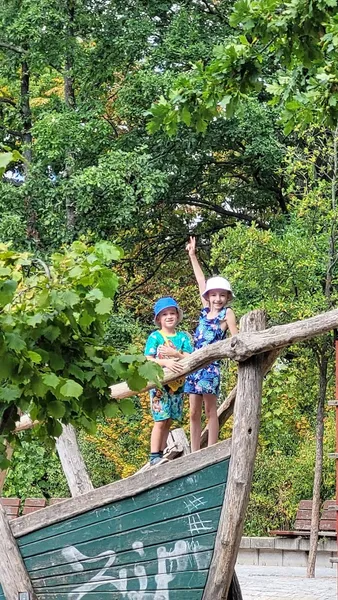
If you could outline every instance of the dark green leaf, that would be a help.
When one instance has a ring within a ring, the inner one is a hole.
[[[133,401],[129,398],[126,398],[119,401],[119,407],[124,415],[129,416],[130,416],[136,413],[136,408]]]
[[[47,407],[47,411],[49,415],[57,419],[62,418],[64,415],[66,411],[66,407],[65,406],[62,402],[58,401],[52,401],[48,403]]]
[[[120,412],[119,406],[117,402],[112,401],[111,403],[105,406],[104,410],[104,414],[108,417],[113,418],[118,416],[121,415],[121,410]]]
[[[13,350],[18,351],[22,350],[26,348],[26,344],[24,339],[17,334],[15,333],[7,333],[5,334],[5,338],[8,348],[9,348]]]

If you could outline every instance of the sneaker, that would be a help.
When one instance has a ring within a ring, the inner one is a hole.
[[[157,464],[163,460],[163,458],[161,457],[157,457],[150,459],[150,463],[149,461],[150,466],[153,466]]]

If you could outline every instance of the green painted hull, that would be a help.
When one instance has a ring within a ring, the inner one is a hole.
[[[22,535],[16,535],[17,542],[38,599],[43,600],[146,600],[201,600],[208,575],[225,492],[229,461],[229,456],[156,486],[156,471],[166,467],[156,467],[152,476],[155,482],[146,490],[91,509],[34,530]],[[58,511],[57,505],[52,509]]]

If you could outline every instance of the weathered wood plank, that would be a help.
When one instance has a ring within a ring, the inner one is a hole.
[[[33,593],[33,588],[29,577],[15,540],[11,531],[8,519],[2,506],[0,504],[0,581],[6,600],[17,600],[19,592],[30,592],[34,598]]]
[[[320,335],[338,327],[338,308],[310,318],[283,325],[276,326],[262,331],[250,333],[240,333],[230,338],[204,347],[194,352],[180,361],[183,368],[182,374],[186,375],[207,365],[216,360],[227,357],[240,362],[245,361],[252,356],[266,352],[280,349],[288,345]],[[125,398],[140,392],[131,391],[125,382],[110,387],[113,398]],[[162,383],[167,383],[174,380],[177,376],[172,372],[165,369],[165,375]],[[142,392],[155,387],[154,383],[149,383]]]
[[[115,578],[110,575],[106,577],[105,581],[98,581],[88,582],[81,585],[81,592],[90,592],[96,590],[99,595],[102,592],[111,592],[113,595],[115,591],[122,591],[126,594],[128,589],[134,591],[141,588],[141,592],[144,585],[147,591],[168,592],[168,584],[170,581],[170,594],[175,589],[201,589],[205,584],[207,574],[207,570],[199,570],[186,570],[176,571],[166,574],[162,577],[162,581],[158,582],[161,576],[156,576],[145,574],[137,576],[125,577],[119,577]],[[62,585],[60,586],[48,588],[48,593],[75,593],[73,585]],[[36,595],[44,591],[43,588],[35,588]],[[186,562],[187,567],[189,562]]]
[[[95,509],[58,523],[44,527],[17,539],[19,547],[41,540],[45,542],[50,538],[70,532],[75,536],[77,531],[92,525],[99,526],[102,522],[125,515],[128,515],[137,509],[152,507],[175,498],[179,505],[182,503],[182,496],[194,493],[200,496],[200,492],[208,487],[217,486],[225,482],[227,475],[227,466],[230,460],[226,458],[227,464],[222,462],[207,466],[188,477],[182,477],[170,482],[149,490],[145,493],[137,495],[137,499],[132,497]]]
[[[207,568],[209,565],[214,545],[216,532],[198,535],[198,539],[188,544],[187,554],[191,556],[193,561],[197,563],[200,569]],[[29,572],[34,586],[36,580],[41,581],[48,581],[49,578],[66,578],[75,573],[74,567],[75,561],[62,564],[36,570]],[[86,581],[88,577],[87,572],[99,571],[106,566],[109,555],[85,558],[81,558],[81,574],[79,569],[76,574],[83,575]],[[118,554],[116,562],[119,568],[124,567],[129,564],[135,563],[135,549],[132,548]],[[157,558],[158,545],[147,546],[146,553],[146,557],[142,556],[142,560],[148,565],[152,564]],[[115,554],[112,550],[110,555]]]
[[[34,589],[47,588],[63,584],[76,586],[85,583],[94,576],[96,581],[105,581],[106,577],[104,570],[107,563],[107,556],[103,558],[95,560],[95,568],[93,567],[93,558],[86,562],[82,560],[81,565],[87,568],[77,572],[73,570],[65,572],[60,575],[56,575],[37,577],[32,578]],[[208,568],[211,560],[215,535],[210,536],[210,548],[201,552],[195,551],[183,552],[180,556],[180,560],[175,561],[175,572],[185,571],[188,563],[190,571],[194,567],[204,570]],[[122,568],[133,571],[135,564],[135,550],[121,554],[118,558],[123,557],[123,561],[118,560],[118,565],[109,568],[109,576],[112,578],[118,578]],[[156,575],[158,570],[157,557],[157,547],[155,547],[151,557],[149,551],[146,556],[150,559],[146,562],[141,559],[137,564],[137,566],[146,570],[147,575]],[[65,568],[65,564],[57,569]]]
[[[78,497],[67,500],[55,506],[55,505],[17,519],[11,522],[11,527],[15,537],[19,537],[48,525],[62,521],[69,518],[127,497],[132,496],[183,476],[191,474],[211,464],[220,462],[230,456],[231,440],[227,440],[218,444],[162,465],[160,469],[155,467],[147,472],[136,474],[125,480],[118,481]]]
[[[182,497],[182,504],[187,514],[183,517],[174,518],[168,507],[163,507],[163,513],[167,516],[164,522],[142,525],[142,518],[137,522],[139,526],[126,533],[122,522],[120,531],[112,533],[108,525],[103,535],[98,529],[97,537],[90,542],[86,541],[69,546],[69,540],[64,540],[58,551],[46,552],[41,539],[41,550],[43,554],[26,558],[26,564],[33,578],[34,587],[39,598],[52,597],[55,591],[61,598],[63,592],[68,593],[70,597],[77,598],[76,594],[88,593],[88,589],[96,590],[95,599],[99,599],[104,591],[119,592],[126,591],[148,593],[153,589],[160,596],[162,590],[167,595],[170,589],[170,600],[175,590],[180,588],[181,598],[186,598],[185,592],[198,587],[202,591],[210,561],[224,496],[224,492],[219,494],[218,508],[209,508],[210,501],[201,491]],[[212,486],[209,490],[214,491],[216,486]],[[187,476],[188,481],[195,476]]]
[[[203,596],[203,600],[226,600],[233,575],[243,528],[246,510],[248,505],[258,440],[258,435],[260,419],[263,375],[263,357],[255,356],[239,366],[238,373],[237,396],[234,411],[234,421],[232,443],[232,454],[230,462],[228,481],[220,521],[220,526],[217,534],[214,553],[208,577]],[[243,326],[246,330],[263,329],[265,322],[265,312],[256,310],[242,318]]]
[[[191,513],[191,508],[194,504],[199,503],[201,507],[213,508],[222,505],[224,495],[225,483],[205,490],[197,494],[193,493],[185,495],[179,503],[176,498],[163,502],[160,499],[160,493],[156,503],[146,508],[138,508],[137,498],[135,498],[135,511],[91,525],[59,535],[45,539],[42,534],[41,540],[20,546],[21,553],[24,558],[49,551],[60,549],[70,545],[76,545],[100,538],[101,539],[109,534],[113,542],[115,533],[116,535],[127,534],[130,530],[133,536],[133,530],[162,522],[164,514],[171,520]]]
[[[185,589],[183,590],[172,590],[170,593],[170,600],[201,600],[203,589]],[[126,598],[125,592],[99,592],[95,591],[86,593],[86,599],[97,600],[125,600]],[[69,594],[67,593],[62,594],[58,592],[51,594],[45,594],[39,595],[39,600],[69,600]],[[154,600],[154,592],[142,592],[142,600]],[[162,598],[166,598],[166,596],[162,596]]]
[[[56,440],[56,447],[60,460],[72,497],[76,497],[86,493],[92,491],[94,488],[88,474],[87,469],[78,445],[75,428],[71,425],[62,425],[62,433]]]
[[[220,506],[212,509],[198,512],[198,516],[183,516],[170,521],[170,529],[168,526],[168,521],[134,529],[134,530],[113,535],[114,536],[107,535],[88,542],[84,542],[77,544],[73,554],[69,555],[69,549],[59,549],[25,558],[25,564],[30,575],[35,570],[44,568],[69,562],[76,562],[76,554],[75,550],[88,557],[97,556],[104,552],[112,552],[118,553],[126,551],[133,547],[133,544],[142,544],[142,548],[145,549],[151,545],[161,546],[173,542],[177,540],[193,538],[202,533],[211,533],[217,531],[218,523],[220,512]]]

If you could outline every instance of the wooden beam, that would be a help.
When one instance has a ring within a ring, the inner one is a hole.
[[[33,600],[37,597],[34,594],[32,585],[15,539],[12,533],[7,516],[2,506],[0,504],[0,581],[6,600],[18,600],[19,594],[25,592],[30,593]]]
[[[212,560],[202,600],[226,600],[233,575],[243,528],[250,492],[258,440],[258,435],[260,420],[263,373],[263,356],[254,356],[244,363],[239,365],[238,374],[237,396],[234,411],[234,421],[232,443],[232,455],[230,461],[228,481]],[[256,310],[243,317],[241,326],[247,330],[262,330],[265,324],[265,315],[263,311]]]
[[[182,374],[188,374],[205,366],[216,360],[227,357],[240,362],[245,361],[254,355],[277,350],[291,344],[311,338],[329,331],[338,327],[338,309],[336,309],[307,319],[284,325],[276,326],[266,330],[248,333],[240,333],[230,338],[204,347],[181,360],[183,369]],[[140,392],[131,391],[126,382],[111,386],[111,394],[113,398],[125,398]],[[164,369],[163,383],[165,384],[177,378],[177,374]],[[142,391],[148,390],[156,386],[153,382],[149,383]]]
[[[79,497],[66,500],[56,505],[46,507],[42,510],[34,512],[11,521],[11,526],[14,536],[18,537],[40,528],[66,519],[119,500],[135,495],[173,480],[195,472],[211,464],[217,463],[230,457],[231,440],[227,440],[213,446],[166,463],[159,468],[154,467],[148,471],[136,474],[127,478],[96,489]]]
[[[237,386],[235,386],[224,401],[219,407],[217,411],[218,416],[219,420],[219,424],[220,428],[224,425],[227,420],[231,417],[233,413],[237,390]],[[263,368],[264,376],[269,372],[280,353],[280,350],[274,350],[263,355]],[[207,445],[208,435],[208,426],[206,426],[201,434],[201,449]]]
[[[168,437],[167,446],[164,452],[165,457],[168,450],[169,452],[171,448],[175,446],[180,449],[180,455],[185,456],[191,452],[189,442],[187,437],[183,428],[177,428],[170,431]]]
[[[56,440],[56,446],[60,460],[72,497],[76,497],[86,493],[92,491],[94,488],[88,474],[87,469],[78,445],[75,428],[71,425],[63,425],[63,430],[61,435]]]
[[[37,420],[33,421],[27,414],[23,414],[20,418],[20,420],[16,422],[16,426],[13,432],[13,433],[17,433],[34,427],[35,426],[39,423]]]

